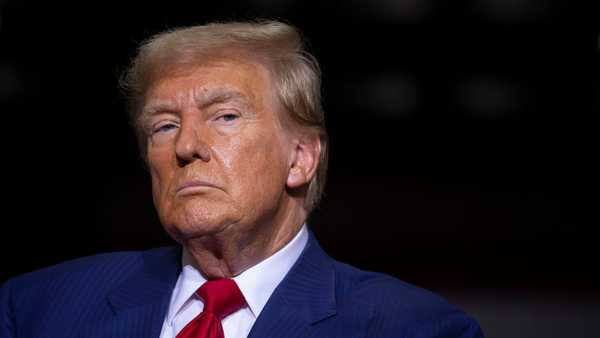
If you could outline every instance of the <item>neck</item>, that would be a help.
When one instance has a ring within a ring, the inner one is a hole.
[[[206,279],[230,278],[238,275],[247,269],[259,263],[279,250],[292,240],[301,228],[306,218],[306,212],[302,207],[297,208],[290,208],[283,212],[277,212],[275,217],[265,221],[258,221],[253,224],[233,224],[219,233],[191,239],[183,243],[190,256],[193,265],[202,272]],[[239,231],[242,229],[250,229],[247,231]]]

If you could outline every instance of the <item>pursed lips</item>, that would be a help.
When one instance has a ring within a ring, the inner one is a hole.
[[[192,194],[198,192],[204,191],[208,188],[219,188],[211,183],[201,180],[190,180],[192,181],[187,181],[182,184],[178,187],[176,191],[176,195],[181,195]]]

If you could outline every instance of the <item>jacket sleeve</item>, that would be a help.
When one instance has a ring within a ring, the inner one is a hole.
[[[0,338],[16,338],[14,323],[14,318],[13,307],[11,303],[11,295],[10,291],[11,285],[11,280],[10,280],[0,287]]]
[[[462,312],[458,311],[437,318],[419,322],[409,328],[403,337],[410,338],[484,338],[483,332],[476,321]]]
[[[367,333],[364,337],[375,338],[484,338],[482,331],[476,321],[458,309],[450,312],[439,313],[432,313],[419,319],[415,318],[407,320],[401,320],[393,314],[386,313],[384,316],[376,316],[371,322]]]

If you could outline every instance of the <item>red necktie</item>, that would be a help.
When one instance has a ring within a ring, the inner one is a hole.
[[[222,329],[221,320],[230,314],[242,308],[245,304],[244,298],[236,283],[231,279],[220,279],[205,282],[195,293],[204,300],[204,308],[202,313],[201,313],[191,321],[177,334],[176,338],[224,338],[223,327]]]

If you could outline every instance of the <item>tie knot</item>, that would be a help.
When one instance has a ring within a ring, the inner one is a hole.
[[[215,315],[221,319],[238,310],[245,305],[245,300],[240,290],[235,282],[231,279],[218,279],[205,282],[197,291],[198,296],[200,296],[204,302],[204,311],[212,312]]]

